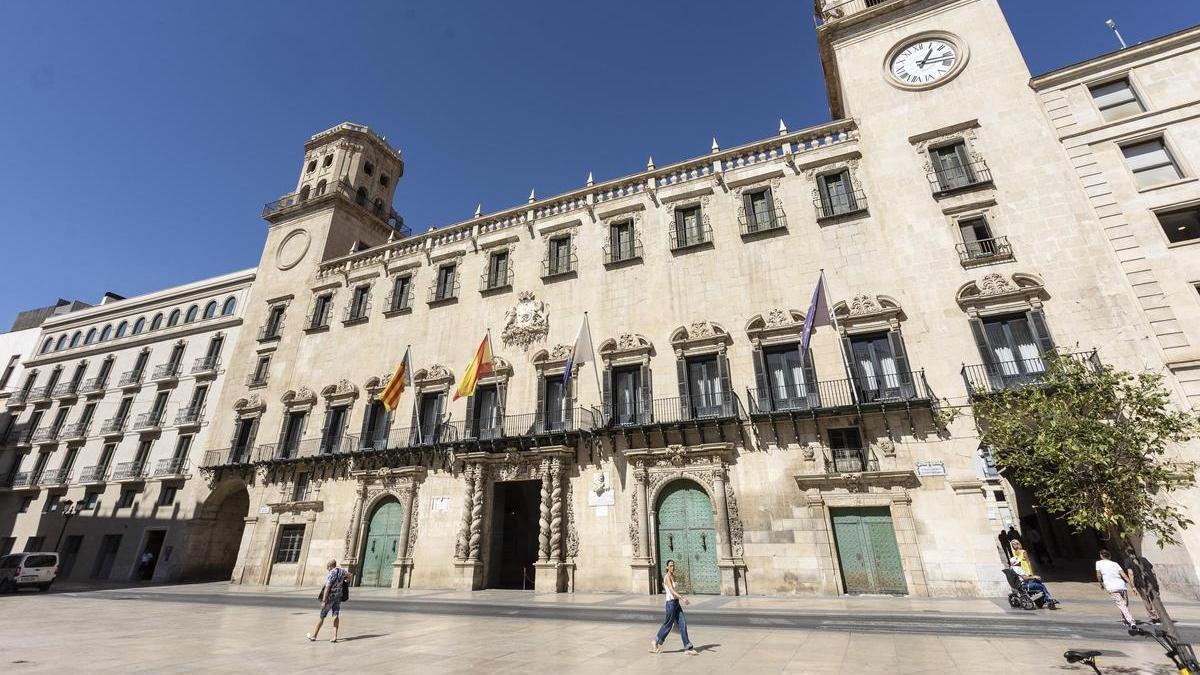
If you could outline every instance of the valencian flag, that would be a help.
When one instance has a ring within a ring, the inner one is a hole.
[[[410,348],[406,348],[402,361],[389,381],[387,386],[379,396],[379,400],[383,403],[389,412],[394,412],[398,405],[402,394],[406,386],[411,384]]]
[[[566,364],[563,377],[564,390],[569,384],[574,366],[581,365],[593,360],[593,349],[587,315],[585,314]]]
[[[493,373],[493,360],[489,332],[480,343],[473,358],[466,368],[453,398],[453,401],[465,396],[473,396],[478,380],[482,377]]]
[[[805,316],[802,337],[802,351],[807,353],[812,332],[815,327],[821,325],[830,325],[830,318],[824,285],[824,276],[822,271],[819,277],[818,284],[814,290],[810,304]]]

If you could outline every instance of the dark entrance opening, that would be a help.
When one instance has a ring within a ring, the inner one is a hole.
[[[540,481],[536,480],[495,482],[493,489],[492,530],[489,552],[488,588],[493,588],[530,590],[534,588],[534,567],[538,554]]]
[[[138,580],[148,581],[152,580],[158,563],[166,532],[162,530],[149,530],[147,534],[146,543],[138,558],[134,578]]]
[[[1107,547],[1114,555],[1114,559],[1122,558],[1117,542],[1108,542],[1097,531],[1074,532],[1063,518],[1034,507],[1034,499],[1029,490],[1015,484],[1013,488],[1016,498],[1017,520],[1015,524],[1024,547],[1028,553],[1034,573],[1049,581],[1095,582],[1095,562],[1098,558],[1098,549]]]
[[[244,483],[237,480],[218,486],[205,502],[192,523],[192,527],[188,535],[187,553],[181,578],[187,581],[209,581],[230,580],[236,564],[249,507],[249,495]]]
[[[106,580],[110,577],[115,559],[119,550],[122,537],[120,534],[108,534],[103,537],[93,570],[91,575],[93,579]]]

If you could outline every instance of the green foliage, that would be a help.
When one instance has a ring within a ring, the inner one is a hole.
[[[1200,432],[1200,420],[1194,412],[1175,409],[1158,373],[1131,374],[1100,365],[1098,361],[1065,355],[1052,356],[1041,384],[1008,389],[975,402],[974,409],[983,442],[991,448],[999,468],[1011,481],[1032,491],[1038,506],[1063,518],[1076,531],[1095,530],[1128,538],[1144,532],[1153,534],[1161,544],[1177,543],[1176,533],[1193,523],[1170,499],[1169,492],[1194,484],[1195,463],[1178,461],[1167,453],[1172,444],[1186,441]]]

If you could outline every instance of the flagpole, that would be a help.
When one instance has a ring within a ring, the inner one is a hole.
[[[587,327],[588,339],[588,344],[593,347],[593,354],[589,355],[589,359],[593,364],[593,370],[597,386],[598,398],[601,408],[603,407],[603,397],[601,384],[598,371],[598,365],[595,357],[594,346],[590,329],[590,323],[587,319],[589,313],[585,310],[585,326]]]
[[[850,365],[850,356],[845,349],[845,342],[841,333],[835,312],[829,298],[827,286],[824,282],[824,271],[822,267],[820,273],[821,275],[820,284],[825,301],[836,335],[839,347],[839,351],[842,356],[844,369],[847,377],[851,398],[853,403],[858,404],[858,399],[857,392]]]

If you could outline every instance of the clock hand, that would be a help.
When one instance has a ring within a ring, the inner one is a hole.
[[[923,60],[918,63],[918,67],[923,67],[929,59],[932,53],[932,48],[929,48]]]

